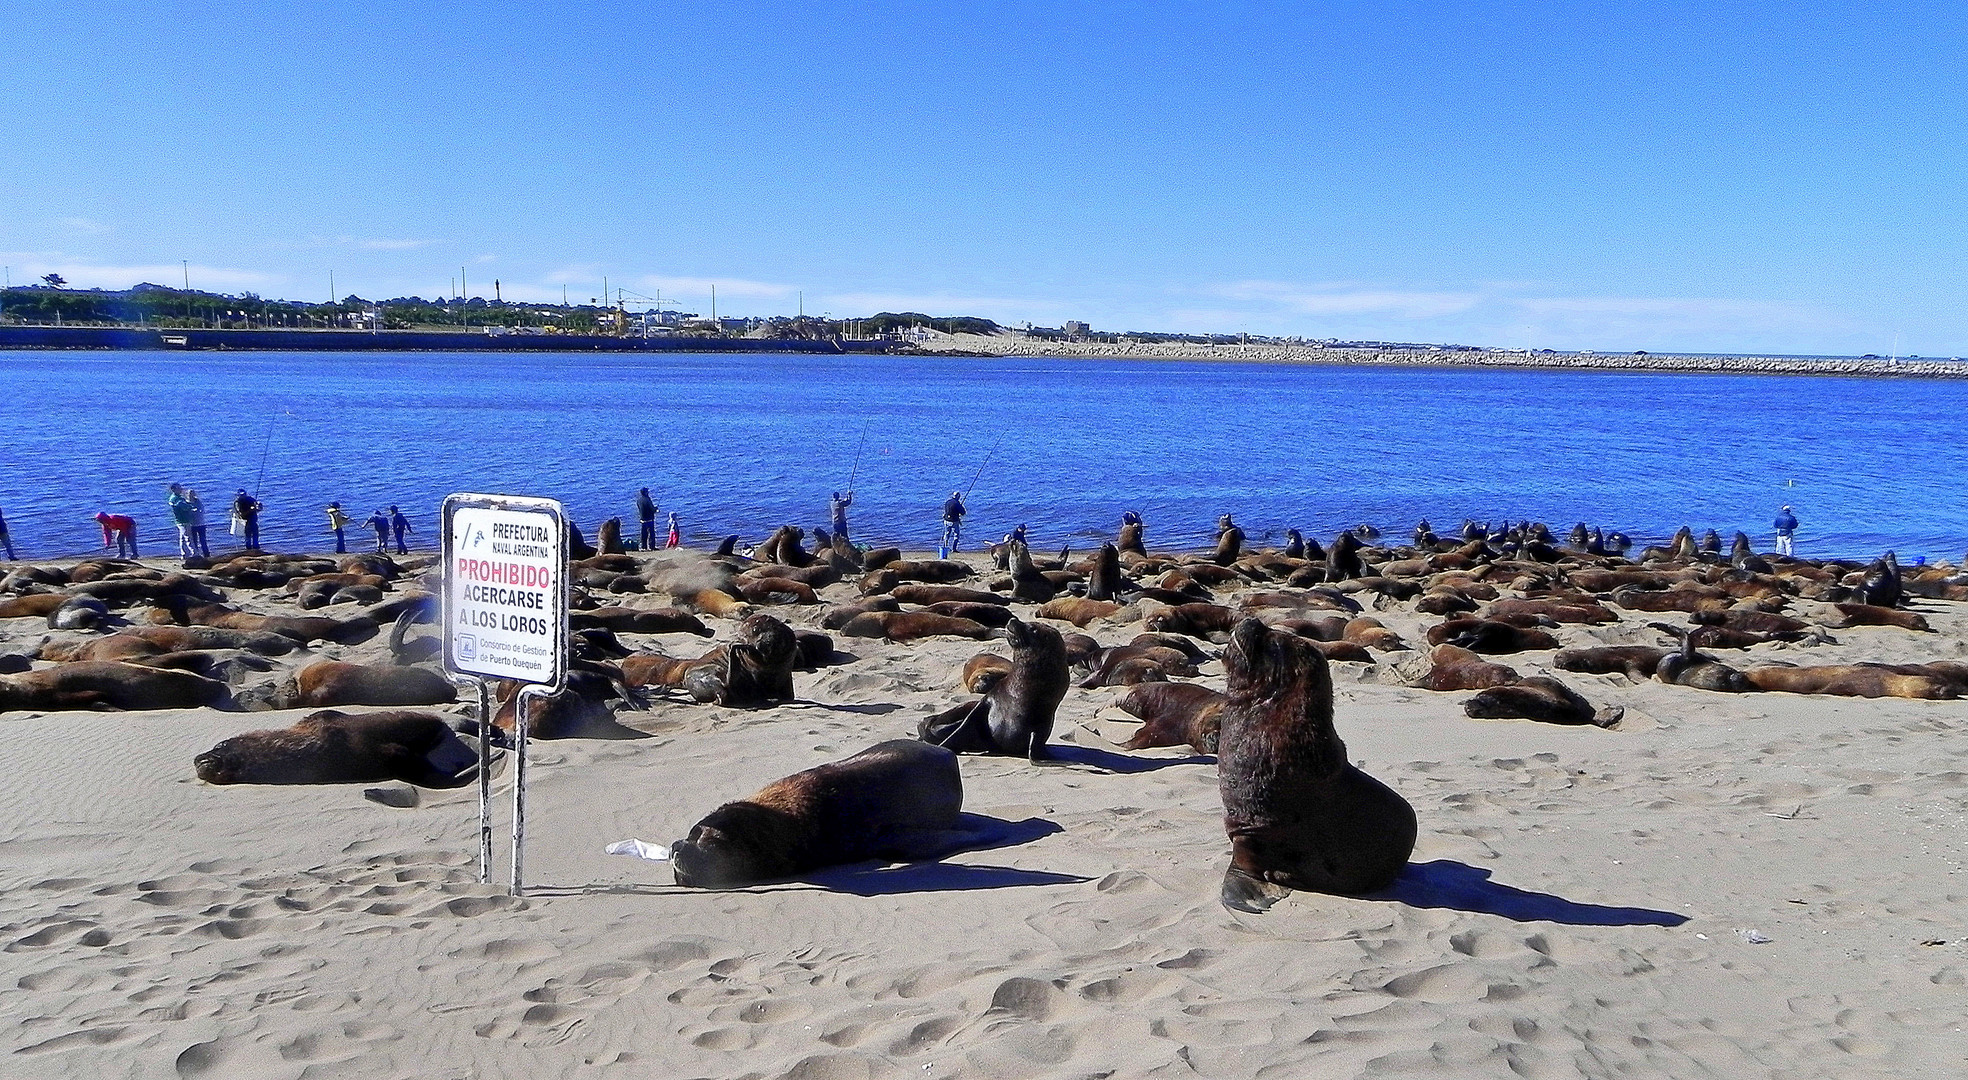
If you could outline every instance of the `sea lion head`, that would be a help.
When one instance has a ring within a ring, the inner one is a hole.
[[[1275,632],[1257,618],[1245,618],[1232,629],[1228,646],[1222,654],[1232,692],[1240,689],[1250,698],[1260,700],[1295,694],[1308,687],[1329,686],[1330,679],[1324,656],[1310,643],[1292,634]]]
[[[789,814],[751,802],[732,802],[720,807],[695,825],[687,837],[672,844],[671,857],[675,882],[686,887],[728,889],[791,876],[797,868],[787,839]]]
[[[234,752],[233,740],[227,738],[209,750],[194,757],[194,770],[199,779],[209,784],[220,785],[238,783],[244,774],[243,761]]]
[[[752,648],[765,666],[772,667],[791,663],[798,653],[797,635],[786,623],[769,614],[757,613],[747,617],[741,622],[737,641]]]

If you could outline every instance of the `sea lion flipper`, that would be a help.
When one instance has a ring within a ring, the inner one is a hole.
[[[1260,914],[1264,912],[1292,891],[1289,887],[1260,879],[1234,866],[1225,871],[1220,899],[1224,906],[1231,909]]]
[[[990,699],[986,697],[968,705],[961,705],[926,718],[919,724],[918,733],[919,740],[959,753],[972,752],[988,752],[993,748],[989,735]]]

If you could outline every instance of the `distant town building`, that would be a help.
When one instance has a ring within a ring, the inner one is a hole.
[[[1065,321],[1062,327],[1063,333],[1072,339],[1083,339],[1091,333],[1091,327],[1086,321]]]

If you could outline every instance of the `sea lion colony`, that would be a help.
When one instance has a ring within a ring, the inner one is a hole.
[[[1686,531],[1630,560],[1618,538],[1579,527],[1560,543],[1543,526],[1474,527],[1444,539],[1423,523],[1411,543],[1392,545],[1350,529],[1325,546],[1290,529],[1285,549],[1251,549],[1242,529],[1227,520],[1209,553],[1150,553],[1138,519],[1085,559],[1036,557],[1017,540],[970,559],[907,559],[895,548],[863,552],[829,540],[807,551],[794,527],[776,532],[748,558],[729,542],[717,554],[598,552],[575,539],[570,685],[531,718],[532,737],[634,734],[672,708],[772,708],[795,698],[793,672],[856,662],[852,650],[899,649],[932,636],[1012,643],[934,677],[950,687],[951,707],[921,720],[916,736],[960,751],[1007,753],[1042,761],[1060,702],[1090,698],[1103,717],[1142,719],[1124,749],[1177,746],[1214,754],[1229,704],[1222,650],[1248,624],[1305,644],[1344,681],[1390,683],[1436,694],[1469,716],[1618,727],[1622,710],[1603,701],[1611,687],[1647,681],[1678,687],[1693,712],[1702,693],[1776,692],[1956,699],[1968,692],[1968,663],[1891,663],[1895,635],[1930,633],[1926,615],[1968,598],[1968,579],[1950,566],[1903,568],[1890,553],[1867,564],[1754,554],[1741,536],[1727,555]],[[469,712],[434,663],[434,560],[364,555],[329,558],[251,552],[180,570],[105,558],[63,566],[17,565],[0,582],[0,618],[33,653],[0,656],[0,710],[341,707],[434,707],[455,726]],[[288,767],[199,768],[207,778],[302,781],[362,773],[333,763],[290,764],[308,753],[377,742],[373,727],[343,735],[333,712],[314,714],[302,735],[256,737],[280,746]],[[512,687],[502,687],[494,723],[510,728]],[[422,761],[392,744],[381,753]]]

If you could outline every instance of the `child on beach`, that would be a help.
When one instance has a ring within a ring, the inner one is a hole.
[[[672,549],[680,547],[680,522],[678,513],[672,510],[668,517],[668,524],[669,528],[666,547]]]

